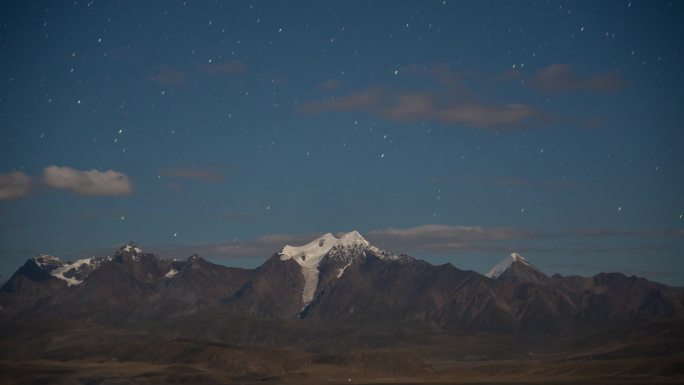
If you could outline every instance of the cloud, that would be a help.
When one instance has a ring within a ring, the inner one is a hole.
[[[430,241],[435,241],[444,239],[464,241],[487,240],[496,240],[513,239],[527,237],[532,234],[528,231],[505,227],[485,228],[478,226],[455,226],[432,224],[427,224],[416,227],[404,229],[396,228],[390,228],[372,231],[369,235],[375,238],[414,240],[418,239]]]
[[[455,71],[450,63],[438,63],[433,65],[413,64],[401,68],[397,73],[410,84],[421,84],[417,86],[410,86],[397,90],[379,86],[353,90],[344,95],[306,102],[300,105],[299,112],[311,114],[338,112],[361,111],[396,122],[412,122],[431,121],[450,125],[492,129],[537,127],[560,120],[577,120],[556,114],[551,114],[537,107],[514,100],[510,102],[494,102],[487,97],[500,94],[498,90],[502,83],[516,80],[515,84],[524,84],[543,92],[572,92],[605,93],[617,91],[626,86],[627,82],[615,71],[581,76],[568,64],[553,64],[540,70],[532,76],[526,76],[521,69],[508,70],[502,74],[486,75]],[[329,80],[318,86],[319,90],[331,92],[339,89],[339,81]],[[586,127],[596,127],[602,124],[600,117],[573,122]]]
[[[96,170],[82,171],[67,167],[49,166],[43,169],[42,183],[46,186],[58,189],[63,189],[68,190],[80,195],[89,196],[110,196],[127,195],[133,193],[133,187],[127,175],[113,170],[101,171]]]
[[[595,229],[589,228],[587,229],[576,229],[558,233],[559,236],[570,237],[596,238],[619,237],[627,238],[632,237],[679,237],[684,236],[684,230],[678,229],[647,229],[625,230],[601,229]]]
[[[193,180],[205,182],[220,182],[225,179],[225,175],[216,171],[206,169],[194,168],[173,168],[164,170],[160,173],[164,176],[176,178],[181,179]]]
[[[594,245],[590,243],[577,243],[576,239],[592,239],[603,236],[632,238],[665,237],[676,237],[684,235],[680,230],[628,230],[582,229],[552,232],[544,230],[533,230],[509,227],[456,226],[433,224],[428,224],[415,227],[377,229],[364,234],[372,244],[396,253],[408,253],[420,257],[429,254],[445,254],[469,252],[506,253],[513,251],[542,254],[546,253],[561,254],[595,254],[618,255],[666,251],[670,246],[654,245],[623,245],[621,240],[614,244]],[[278,252],[287,244],[297,246],[308,243],[322,234],[269,234],[254,239],[209,243],[201,243],[182,245],[169,245],[155,248],[163,255],[174,257],[182,257],[196,253],[211,258],[223,259],[244,258],[266,258]],[[557,242],[565,239],[571,242]],[[552,240],[553,245],[549,245],[548,240]]]
[[[185,245],[162,246],[156,248],[161,254],[176,257],[187,256],[196,253],[206,257],[220,259],[249,258],[266,258],[280,251],[286,244],[295,245],[299,245],[307,243],[319,236],[315,234],[301,235],[274,234],[263,236],[255,239],[242,241],[236,240],[226,242],[206,243],[201,243]]]
[[[377,111],[381,115],[391,120],[402,121],[434,120],[448,124],[463,124],[478,127],[491,127],[531,125],[543,118],[544,114],[532,107],[522,104],[496,105],[470,101],[443,101],[443,96],[435,92],[419,91],[411,91],[397,94],[396,96],[386,95],[387,104]],[[458,82],[458,77],[448,72],[448,75],[439,75],[448,79],[440,81],[447,83]],[[448,70],[439,70],[440,73]]]
[[[542,116],[539,111],[529,106],[522,104],[494,105],[489,105],[468,103],[466,104],[454,105],[435,112],[434,116],[439,120],[445,123],[460,123],[472,125],[478,127],[513,126],[536,125],[535,121],[541,120]]]
[[[429,74],[437,80],[441,84],[447,86],[455,86],[460,85],[464,77],[464,75],[451,69],[451,65],[447,63],[440,63],[435,66],[429,69]]]
[[[428,118],[435,113],[436,107],[433,95],[427,92],[408,92],[396,96],[389,104],[378,111],[379,114],[391,120],[404,122],[407,121],[415,121]]]
[[[566,64],[553,64],[540,70],[534,77],[531,82],[532,85],[541,90],[548,92],[578,92],[601,93],[607,93],[617,91],[621,89],[626,85],[626,81],[620,77],[617,73],[613,72],[592,75],[583,77],[576,74],[571,66]]]
[[[178,86],[184,86],[188,84],[188,80],[185,73],[175,68],[168,66],[162,66],[157,73],[153,74],[149,79],[153,81],[162,85],[171,87]]]
[[[332,91],[336,90],[341,86],[341,82],[339,80],[331,79],[322,83],[318,86],[319,90],[324,91]]]
[[[375,87],[359,91],[355,91],[341,97],[305,103],[300,108],[300,112],[315,114],[334,111],[365,111],[390,120],[400,122],[408,122],[426,120],[430,120],[453,125],[467,125],[481,128],[508,127],[520,127],[535,126],[544,121],[549,120],[547,116],[536,109],[523,104],[511,104],[501,105],[487,104],[471,101],[447,100],[438,92],[418,91],[390,92],[381,87]]]
[[[245,74],[248,72],[248,68],[243,62],[236,60],[229,60],[221,63],[213,64],[208,64],[201,67],[207,73],[211,75],[228,75],[237,76]]]
[[[13,173],[0,174],[0,200],[5,200],[19,198],[28,194],[32,186],[32,180],[29,176],[22,172],[11,172]]]
[[[539,232],[507,227],[497,227],[487,228],[476,226],[454,226],[430,224],[405,229],[391,228],[371,231],[368,236],[371,240],[392,250],[443,253],[476,249],[481,250],[485,249],[501,250],[503,246],[491,244],[500,241],[537,238],[543,235]],[[476,246],[481,243],[490,243],[487,245],[483,244]]]
[[[525,237],[524,231],[515,229],[501,228],[486,229],[479,227],[430,225],[426,225],[407,229],[388,229],[372,231],[366,234],[372,243],[395,252],[444,253],[469,250],[485,250],[504,251],[509,249],[499,244],[484,244],[484,243]],[[170,246],[158,248],[166,254],[176,257],[198,253],[204,256],[221,259],[244,258],[263,258],[268,257],[279,251],[287,244],[296,246],[306,244],[322,234],[269,234],[250,240]],[[481,246],[478,242],[484,242]]]
[[[652,246],[641,249],[637,246],[606,246],[598,247],[591,245],[558,246],[552,249],[544,249],[533,246],[518,244],[522,242],[531,242],[550,239],[559,240],[610,238],[638,239],[663,237],[674,238],[684,236],[684,232],[676,229],[647,229],[625,230],[599,229],[574,229],[561,231],[534,230],[509,227],[451,226],[447,225],[428,224],[405,229],[391,228],[371,231],[368,235],[369,240],[389,249],[403,252],[407,251],[441,253],[446,253],[462,251],[503,251],[508,250],[514,245],[517,251],[531,250],[551,252],[584,253],[623,253],[628,249],[637,250],[657,250]]]
[[[353,92],[345,96],[337,98],[332,98],[321,101],[315,101],[303,104],[300,108],[301,111],[307,113],[319,113],[333,111],[345,111],[366,110],[379,105],[382,101],[385,92],[380,88],[369,88],[364,90]]]

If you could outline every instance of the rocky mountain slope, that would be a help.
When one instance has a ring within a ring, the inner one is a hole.
[[[356,231],[338,237],[326,234],[303,246],[286,246],[256,269],[239,269],[213,264],[195,255],[183,261],[165,259],[145,252],[134,244],[126,244],[108,257],[86,259],[69,263],[52,256],[40,255],[28,260],[0,289],[1,322],[16,323],[48,317],[80,322],[86,321],[106,325],[137,325],[144,324],[185,325],[203,317],[252,321],[254,339],[267,343],[284,344],[304,340],[314,331],[322,333],[352,327],[372,331],[423,330],[440,333],[490,333],[520,340],[547,335],[564,336],[574,340],[582,336],[613,331],[660,320],[680,320],[684,312],[684,292],[680,289],[617,273],[604,273],[591,277],[547,276],[523,257],[515,253],[505,258],[485,275],[459,269],[449,264],[435,266],[419,259],[391,253],[373,246]],[[204,333],[230,335],[223,325],[206,325]],[[265,332],[257,326],[264,323],[281,333]]]

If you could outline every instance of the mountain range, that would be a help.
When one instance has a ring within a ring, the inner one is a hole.
[[[338,238],[328,233],[302,246],[285,246],[254,270],[216,265],[195,254],[186,260],[165,259],[145,252],[132,242],[121,247],[110,256],[65,262],[55,256],[39,255],[27,260],[0,289],[0,320],[3,326],[2,357],[81,359],[86,344],[93,354],[114,358],[131,357],[140,346],[118,334],[123,331],[156,341],[207,341],[233,347],[258,346],[270,349],[293,349],[304,354],[347,354],[351,351],[417,349],[432,357],[467,359],[521,358],[537,352],[568,352],[575,357],[649,355],[669,354],[683,349],[684,290],[619,273],[603,273],[590,277],[546,275],[518,253],[507,256],[484,275],[445,264],[437,266],[406,255],[397,255],[372,245],[355,230]],[[413,356],[392,356],[391,370],[412,366],[423,371]],[[61,333],[72,337],[57,344],[54,338]]]

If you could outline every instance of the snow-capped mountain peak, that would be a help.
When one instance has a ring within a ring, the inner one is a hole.
[[[367,256],[367,252],[369,252],[380,259],[387,260],[400,260],[402,257],[397,256],[388,251],[380,249],[370,244],[359,232],[354,230],[342,236],[334,247],[330,250],[328,254],[331,258],[341,262],[348,263],[360,256]]]
[[[279,254],[281,261],[292,259],[300,265],[305,282],[302,294],[303,308],[307,306],[313,299],[319,280],[319,272],[318,267],[322,260],[327,257],[337,262],[345,263],[344,267],[338,270],[337,278],[341,277],[344,272],[353,262],[357,256],[365,256],[368,251],[383,259],[393,260],[400,258],[388,252],[371,245],[357,230],[342,235],[338,240],[332,233],[327,233],[316,239],[302,246],[294,246],[286,245]]]
[[[115,251],[114,255],[107,258],[109,260],[114,260],[120,262],[129,259],[129,258],[134,261],[139,261],[144,254],[143,250],[134,242],[131,241],[125,244],[120,247]]]
[[[66,263],[61,267],[56,269],[51,272],[51,275],[59,279],[66,281],[69,286],[81,284],[83,281],[77,278],[78,273],[86,270],[95,268],[99,265],[99,261],[94,258],[89,258],[85,259],[82,259],[72,263]]]
[[[52,270],[60,267],[64,265],[64,262],[57,257],[45,254],[40,254],[33,257],[33,261],[34,261],[36,265],[43,269]]]
[[[320,262],[327,254],[340,240],[330,233],[327,233],[322,236],[302,246],[293,246],[285,245],[279,254],[282,261],[292,259],[301,266],[303,275],[305,280],[305,284],[302,295],[303,308],[307,306],[313,299],[318,284],[319,276],[318,266]]]
[[[40,254],[33,257],[34,263],[42,270],[56,278],[65,281],[70,286],[80,284],[86,276],[100,265],[102,258],[91,258],[81,259],[74,262],[63,262],[60,258],[53,256],[44,254]]]
[[[495,279],[502,275],[506,271],[515,263],[520,263],[520,264],[534,268],[526,259],[517,253],[513,252],[507,257],[502,260],[489,271],[485,274],[488,278]]]
[[[342,247],[353,247],[357,246],[366,247],[371,245],[358,231],[354,230],[350,232],[343,235],[339,240],[336,245]]]
[[[142,254],[143,250],[138,247],[136,243],[132,242],[130,242],[125,244],[118,250],[122,251],[129,252],[136,254]]]
[[[365,251],[370,250],[378,254],[381,250],[371,245],[358,231],[354,230],[341,236],[339,240],[329,252],[330,257],[334,259],[346,262],[350,261],[360,254],[364,253]]]
[[[280,253],[280,260],[285,260],[292,259],[301,266],[310,268],[318,266],[321,260],[340,240],[330,233],[328,233],[302,246],[295,246],[285,245]]]

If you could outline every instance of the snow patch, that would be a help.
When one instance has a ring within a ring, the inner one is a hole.
[[[281,250],[280,257],[282,261],[292,259],[301,266],[305,282],[304,288],[302,294],[303,307],[306,307],[313,299],[318,284],[319,276],[318,266],[321,260],[328,252],[339,240],[330,233],[328,233],[305,245],[297,247],[287,245]]]
[[[329,232],[313,241],[302,246],[296,247],[286,245],[280,253],[280,259],[283,260],[294,259],[300,266],[310,268],[317,267],[323,257],[340,241]]]
[[[136,253],[137,254],[142,253],[142,249],[141,249],[134,245],[128,244],[127,244],[122,247],[123,252],[124,251],[127,251]]]
[[[50,272],[51,275],[59,279],[63,280],[67,282],[68,286],[77,285],[81,284],[84,281],[71,277],[67,277],[63,275],[73,269],[78,271],[80,269],[85,265],[89,267],[92,263],[93,258],[88,258],[86,259],[82,259],[72,263],[66,264]]]
[[[338,270],[337,279],[341,278],[344,273],[345,270],[351,265],[353,261],[349,261],[343,268],[339,269]]]
[[[39,254],[33,258],[34,262],[41,268],[50,267],[55,267],[62,266],[63,262],[59,258],[49,255],[43,254]]]
[[[133,260],[136,261],[140,260],[139,256],[143,254],[143,250],[138,247],[135,243],[131,242],[126,244],[120,248],[121,251],[130,252]]]
[[[175,269],[171,269],[165,274],[165,278],[169,278],[169,279],[175,276],[179,271]]]
[[[506,271],[516,262],[522,263],[524,265],[528,266],[532,266],[528,261],[517,253],[514,252],[507,257],[502,260],[489,271],[485,274],[488,278],[495,279],[502,275]]]
[[[302,294],[303,307],[301,308],[303,309],[313,300],[318,283],[319,279],[319,271],[317,267],[306,267],[302,266],[302,272],[304,276],[305,282]]]

